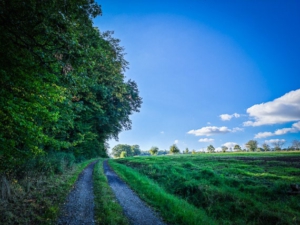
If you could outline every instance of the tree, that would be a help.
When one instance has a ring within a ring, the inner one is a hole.
[[[101,32],[93,26],[92,19],[101,14],[101,7],[93,1],[80,0],[76,1],[40,1],[34,0],[21,3],[17,0],[1,1],[0,20],[0,144],[0,173],[4,173],[34,157],[56,151],[63,151],[71,153],[78,157],[83,156],[87,158],[102,156],[107,156],[107,139],[112,138],[118,139],[118,135],[123,129],[131,129],[131,121],[129,117],[133,112],[138,112],[142,103],[136,83],[131,80],[125,80],[124,73],[128,65],[124,57],[124,50],[119,44],[119,40],[112,37],[112,32]],[[130,151],[125,152],[132,155]]]
[[[257,148],[258,143],[257,142],[256,140],[251,140],[246,143],[246,147],[249,151],[253,151],[254,152]]]
[[[228,149],[228,147],[226,146],[222,146],[222,152],[225,153]]]
[[[170,146],[170,153],[175,154],[179,153],[180,151],[178,147],[177,148],[176,144],[172,144],[174,145]]]
[[[112,150],[112,155],[115,157],[120,157],[120,156],[123,151],[126,152],[126,156],[130,157],[131,155],[132,157],[133,153],[130,145],[124,144],[119,144],[115,146],[114,146]]]
[[[158,153],[159,149],[158,147],[152,147],[149,151],[151,155],[156,155]]]
[[[280,147],[276,146],[274,148],[275,151],[280,151],[282,149]]]
[[[211,145],[210,144],[207,148],[207,151],[210,153],[214,153],[215,152],[215,148]]]
[[[294,140],[292,143],[292,148],[293,146],[294,150],[300,150],[300,141],[298,140]]]
[[[188,154],[189,153],[189,149],[187,147],[185,150],[185,154]]]
[[[263,149],[258,147],[255,151],[257,152],[261,152]]]
[[[196,154],[196,152],[193,148],[192,153],[192,154]]]
[[[139,145],[132,145],[131,148],[132,153],[134,156],[142,154],[141,153],[141,151]]]
[[[269,145],[266,143],[265,142],[262,146],[265,152],[266,151],[270,151],[271,150]]]
[[[285,140],[283,139],[276,139],[274,140],[273,140],[272,144],[274,147],[275,151],[280,151],[285,142]]]
[[[240,148],[240,144],[239,146],[238,144],[234,146],[234,150],[240,152],[238,151],[242,151],[241,146]]]

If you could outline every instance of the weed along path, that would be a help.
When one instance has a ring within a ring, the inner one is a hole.
[[[93,182],[92,177],[93,171],[96,161],[86,167],[80,175],[78,179],[75,184],[74,189],[70,193],[67,198],[66,202],[62,209],[60,216],[57,223],[59,225],[91,225],[95,224],[94,221],[94,201],[93,186]]]
[[[146,206],[144,202],[129,188],[108,165],[106,160],[103,165],[105,174],[107,176],[108,182],[110,186],[115,194],[118,201],[122,207],[126,216],[127,216],[130,221],[132,225],[165,225],[155,214],[148,206]]]

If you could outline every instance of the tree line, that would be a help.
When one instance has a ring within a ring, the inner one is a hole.
[[[131,128],[131,121],[129,117],[133,112],[138,112],[142,102],[137,85],[134,81],[125,79],[124,71],[128,68],[128,63],[124,58],[124,49],[119,45],[120,41],[112,36],[114,32],[102,32],[97,28],[93,26],[93,19],[102,13],[101,6],[92,0],[63,1],[65,0],[41,1],[36,0],[24,1],[13,0],[9,1],[0,0],[0,126],[0,174],[8,174],[17,167],[27,162],[32,158],[54,152],[65,152],[73,155],[77,158],[107,157],[107,146],[106,141],[110,138],[117,138],[120,131]]]
[[[293,144],[287,148],[282,148],[282,147],[285,143],[285,141],[283,140],[275,140],[272,142],[273,148],[268,144],[266,143],[262,144],[262,148],[258,146],[258,142],[255,140],[249,140],[245,145],[246,149],[242,149],[240,145],[236,144],[233,148],[234,149],[229,149],[239,152],[244,151],[253,152],[268,151],[272,151],[291,150],[289,151],[296,150],[300,150],[300,142],[299,140],[295,140],[291,143]],[[213,145],[209,145],[207,148],[207,152],[212,153],[216,152],[215,151],[215,147]],[[229,148],[226,146],[221,146],[222,152],[226,152]]]
[[[151,149],[147,151],[142,151],[139,146],[140,145],[132,145],[132,146],[125,144],[118,144],[112,148],[112,156],[116,158],[120,158],[136,156],[141,155],[156,155],[175,154],[180,153],[180,149],[178,148],[176,144],[171,145],[169,151],[165,150],[159,150],[159,148],[155,146],[151,147]]]
[[[174,144],[170,146],[169,151],[165,150],[159,150],[159,148],[155,146],[151,147],[150,150],[144,151],[140,150],[139,145],[132,145],[132,146],[124,144],[117,144],[112,150],[112,156],[116,158],[122,157],[120,158],[142,155],[142,156],[153,155],[158,155],[175,154],[180,153],[180,149]],[[268,144],[264,143],[262,147],[258,147],[258,142],[255,140],[249,140],[245,145],[247,149],[242,149],[240,145],[236,144],[232,149],[230,149],[226,146],[222,146],[221,149],[224,153],[229,150],[231,150],[238,152],[247,151],[249,152],[268,151],[276,150],[274,151],[287,150],[300,150],[300,141],[295,139],[292,143],[292,146],[286,149],[282,149],[282,146],[285,142],[281,140],[275,141],[273,143],[274,148],[272,149]],[[212,144],[207,147],[207,153],[216,153],[215,148]],[[187,148],[181,153],[186,154],[196,154],[195,149],[190,152],[188,148]]]

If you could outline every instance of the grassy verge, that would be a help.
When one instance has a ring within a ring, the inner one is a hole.
[[[70,169],[66,170],[63,174],[58,174],[50,176],[39,176],[31,177],[30,180],[25,180],[21,181],[15,180],[11,181],[10,185],[12,194],[13,197],[8,201],[4,201],[0,200],[0,224],[55,224],[59,213],[59,207],[65,200],[67,195],[71,189],[78,177],[78,176],[87,165],[96,160],[97,159],[91,159],[75,165]]]
[[[165,221],[171,224],[191,225],[206,224],[216,224],[213,219],[209,218],[204,210],[198,208],[175,196],[168,193],[158,185],[150,179],[131,168],[124,165],[118,164],[115,160],[110,160],[109,163],[113,169],[117,172],[122,179],[129,184],[132,189],[136,191],[139,196],[156,210],[158,211]]]
[[[95,214],[96,224],[107,225],[127,225],[128,223],[127,218],[124,216],[122,208],[118,203],[109,185],[108,184],[107,179],[104,173],[103,168],[103,163],[104,159],[100,159],[95,166],[93,174],[94,189],[95,201]]]
[[[291,194],[291,184],[300,184],[300,169],[299,165],[300,153],[298,152],[278,153],[261,153],[209,154],[185,155],[154,157],[135,157],[115,160],[112,164],[122,164],[147,177],[155,182],[170,194],[177,196],[199,209],[204,209],[208,216],[215,219],[218,224],[300,224],[300,195],[295,193]],[[127,179],[130,185],[134,183],[133,179]]]

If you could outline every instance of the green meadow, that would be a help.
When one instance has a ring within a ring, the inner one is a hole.
[[[207,154],[193,154],[166,156],[133,157],[108,161],[114,170],[149,204],[168,222],[174,224],[292,224],[300,224],[300,194],[290,188],[295,184],[300,184],[300,152],[271,152],[263,153],[229,153]]]

